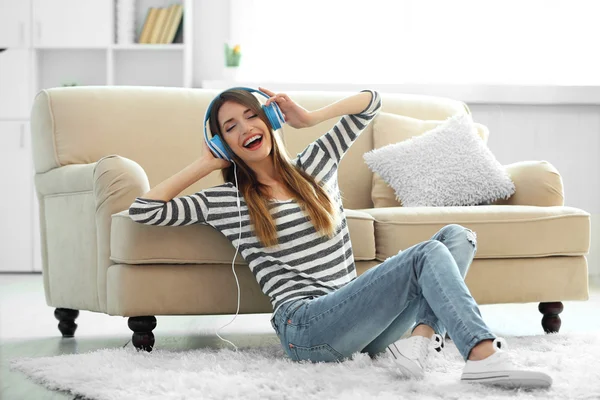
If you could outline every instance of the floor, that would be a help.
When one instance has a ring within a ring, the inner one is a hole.
[[[89,312],[81,312],[77,320],[78,327],[75,338],[61,339],[53,313],[53,309],[46,305],[43,289],[42,276],[38,274],[0,274],[0,364],[1,400],[24,399],[74,399],[65,393],[49,391],[27,379],[22,373],[9,371],[8,364],[11,359],[22,357],[36,357],[88,352],[103,348],[111,348],[128,345],[131,333],[124,318]],[[165,349],[192,349],[207,346],[231,346],[215,336],[215,331],[233,320],[233,315],[221,316],[185,316],[157,317],[158,324],[155,330],[156,346]],[[497,335],[506,338],[510,347],[510,336],[540,335],[543,331],[540,324],[541,318],[536,304],[489,305],[480,307],[483,318]],[[600,331],[600,281],[590,281],[590,299],[586,302],[564,302],[561,332]],[[234,322],[218,332],[222,337],[233,342],[238,346],[259,345],[266,339],[273,341],[275,334],[269,322],[270,314],[239,315]]]

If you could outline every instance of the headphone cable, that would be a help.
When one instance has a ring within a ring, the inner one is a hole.
[[[236,279],[236,283],[238,288],[238,301],[236,315],[232,321],[217,330],[216,334],[220,339],[232,344],[235,348],[236,353],[238,350],[237,346],[231,342],[221,337],[218,333],[219,330],[230,324],[237,316],[239,312],[240,304],[240,289],[238,279],[235,270],[234,263],[237,256],[241,239],[242,220],[241,215],[241,208],[240,203],[238,183],[237,179],[236,162],[231,161],[234,165],[234,172],[236,187],[237,192],[236,197],[238,207],[239,217],[239,233],[238,242],[236,247],[236,251],[232,263],[232,268],[234,275]]]

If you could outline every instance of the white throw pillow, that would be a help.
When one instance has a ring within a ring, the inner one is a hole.
[[[381,176],[395,191],[397,200],[404,206],[468,206],[489,203],[501,198],[507,200],[515,191],[515,186],[502,165],[498,162],[477,133],[470,115],[458,115],[450,118],[437,127],[421,135],[365,153],[363,157],[370,169]]]

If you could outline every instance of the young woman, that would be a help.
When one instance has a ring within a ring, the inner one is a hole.
[[[350,358],[355,352],[366,352],[373,358],[385,354],[396,359],[399,368],[406,377],[422,378],[428,351],[437,342],[438,350],[447,331],[466,361],[461,380],[513,387],[549,387],[553,380],[545,373],[519,370],[501,348],[503,340],[495,336],[485,324],[464,280],[477,248],[475,232],[455,224],[445,226],[430,239],[404,250],[357,277],[349,234],[337,178],[338,165],[354,141],[381,109],[380,95],[376,91],[366,90],[314,111],[305,110],[287,95],[258,88],[269,96],[266,106],[275,101],[283,113],[287,124],[295,128],[310,127],[328,119],[341,117],[332,129],[310,144],[292,160],[286,152],[277,132],[273,130],[257,98],[247,90],[232,89],[218,95],[209,114],[210,131],[221,138],[237,167],[237,188],[232,162],[214,157],[205,142],[204,153],[192,164],[135,200],[128,211],[132,219],[140,223],[165,226],[207,224],[220,231],[237,247],[248,264],[263,292],[270,297],[274,310],[271,322],[288,356],[294,361],[335,362]],[[198,180],[220,168],[227,183],[183,197],[173,197]],[[241,239],[238,203],[239,195],[241,211]],[[400,339],[411,328],[411,337]]]

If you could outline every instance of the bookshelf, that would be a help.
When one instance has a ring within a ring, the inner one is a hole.
[[[117,43],[117,0],[86,0],[85,7],[76,8],[65,17],[62,10],[67,9],[75,3],[82,3],[77,0],[32,0],[32,7],[35,11],[38,3],[44,3],[43,10],[48,14],[56,13],[36,20],[34,11],[32,25],[34,39],[32,45],[33,94],[43,89],[73,83],[80,85],[134,85],[192,87],[193,11],[193,0],[137,0],[133,1],[135,8],[135,43]],[[150,8],[167,8],[173,5],[179,5],[183,8],[182,23],[183,43],[157,44],[137,43]],[[80,21],[73,27],[66,27],[70,34],[61,38],[36,42],[39,29],[41,38],[55,26],[67,24],[71,19]],[[74,30],[81,33],[73,36]],[[86,17],[94,14],[94,18]]]

